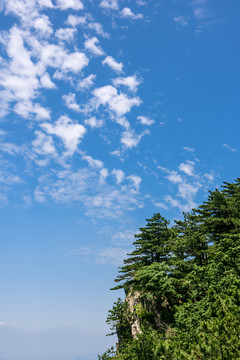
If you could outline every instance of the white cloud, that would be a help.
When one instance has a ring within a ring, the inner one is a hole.
[[[35,190],[34,194],[36,201],[41,203],[46,202],[47,198],[51,198],[57,203],[70,203],[75,201],[79,201],[88,188],[88,182],[92,177],[92,173],[86,169],[82,169],[75,172],[75,173],[69,170],[64,170],[60,171],[56,174],[56,178],[46,178],[40,179],[40,183]]]
[[[134,14],[130,8],[126,7],[121,11],[121,16],[124,18],[128,18],[134,20],[142,19],[143,18],[143,14],[137,13],[139,14]]]
[[[151,119],[148,117],[142,116],[138,116],[137,118],[140,122],[142,125],[145,125],[152,126],[150,125],[154,124],[155,121]]]
[[[62,41],[66,41],[69,42],[73,40],[76,33],[77,32],[76,29],[70,28],[61,28],[56,31],[55,35],[58,39]]]
[[[42,15],[32,21],[32,25],[42,36],[49,37],[53,32],[52,25],[49,19],[46,15]]]
[[[196,203],[194,201],[190,201],[190,202],[184,204],[182,203],[178,199],[174,199],[171,195],[167,195],[166,197],[165,195],[165,200],[170,206],[178,208],[182,211],[184,212],[188,212],[191,211],[192,208],[196,207]]]
[[[118,4],[118,0],[101,0],[100,4],[99,6],[103,8],[114,10],[118,10],[119,6]]]
[[[106,32],[103,30],[103,26],[100,23],[96,22],[90,22],[87,27],[88,27],[88,29],[94,30],[97,34],[105,38],[109,38],[110,35]]]
[[[72,53],[68,54],[63,47],[58,45],[52,44],[48,44],[41,48],[41,58],[44,64],[51,67],[58,68],[65,72],[71,71],[70,72],[76,73],[80,72],[83,68],[89,64],[89,60],[85,54],[77,51]]]
[[[61,204],[69,204],[75,202],[82,202],[86,210],[86,215],[95,218],[106,218],[106,216],[112,218],[118,218],[127,212],[143,206],[140,200],[140,196],[136,192],[135,186],[131,180],[123,186],[121,184],[109,185],[106,181],[108,174],[107,169],[102,169],[91,167],[89,168],[80,169],[75,172],[69,169],[56,172],[42,178],[34,193],[36,201],[45,202],[49,199]]]
[[[101,119],[96,119],[96,117],[92,117],[84,120],[84,124],[90,126],[92,128],[99,128],[103,126],[103,120]]]
[[[87,17],[85,16],[79,16],[73,15],[69,15],[66,21],[66,24],[70,25],[74,27],[78,25],[83,25],[87,24]]]
[[[180,174],[179,175],[176,171],[172,170],[174,171],[170,171],[170,173],[167,177],[168,180],[173,183],[182,183],[183,180]]]
[[[116,113],[117,116],[121,116],[125,114],[130,111],[133,106],[139,106],[141,102],[139,98],[137,97],[132,98],[128,98],[127,95],[123,94],[119,94],[121,95],[114,96],[109,104],[109,108]]]
[[[57,154],[54,145],[52,137],[47,135],[40,131],[35,131],[36,139],[32,142],[33,148],[36,153],[40,155],[52,155],[56,156]]]
[[[229,146],[228,144],[222,144],[223,146],[224,147],[232,152],[237,152],[237,149]]]
[[[114,175],[116,179],[117,184],[121,184],[123,181],[125,177],[125,175],[123,171],[119,169],[116,169],[112,170],[112,175]]]
[[[194,148],[187,147],[183,147],[184,150],[190,152],[194,152]]]
[[[169,209],[167,205],[161,202],[154,202],[154,206],[156,206],[158,208],[165,209],[163,210],[168,210]]]
[[[7,132],[1,129],[0,130],[0,135],[1,137],[7,135]]]
[[[120,158],[120,160],[124,160],[122,159],[121,158],[121,151],[119,150],[115,150],[109,153],[112,155]]]
[[[53,8],[53,5],[51,0],[38,0],[39,6],[42,7]]]
[[[26,22],[29,23],[30,19],[37,17],[38,13],[37,9],[36,2],[35,0],[31,1],[15,0],[5,0],[1,1],[1,6],[6,9],[6,13],[12,13],[16,16],[20,17],[22,21],[22,22]],[[32,15],[31,17],[29,16]]]
[[[116,245],[117,246],[128,246],[132,245],[133,242],[135,238],[134,237],[134,230],[126,230],[124,231],[120,231],[116,233],[112,236],[112,244]]]
[[[194,9],[194,15],[196,19],[197,20],[199,21],[204,20],[210,17],[209,11],[207,9],[200,7]]]
[[[101,264],[109,264],[113,265],[118,266],[122,265],[123,261],[127,256],[127,255],[131,250],[130,248],[126,249],[116,245],[117,246],[109,246],[104,249],[101,249],[94,246],[89,246],[78,248],[72,251],[71,252],[70,254],[80,255],[85,257],[85,259],[90,257],[91,256],[94,263]],[[125,243],[127,244],[127,232],[126,235],[126,240],[124,243],[124,233],[119,232],[120,240],[119,238],[120,242],[122,240],[123,245],[121,246],[126,246]],[[122,238],[121,237],[121,233],[122,235],[123,233]],[[115,242],[114,240],[113,243]]]
[[[201,184],[197,182],[194,182],[194,184],[192,184],[185,182],[183,182],[179,184],[178,189],[178,195],[182,198],[188,201],[191,201],[195,196],[199,190],[201,186]]]
[[[192,3],[194,5],[198,5],[207,3],[208,0],[193,0]]]
[[[213,182],[213,181],[215,177],[213,173],[205,173],[204,176],[206,178],[211,182]]]
[[[48,73],[45,73],[41,76],[40,83],[42,86],[42,87],[50,89],[56,88],[56,85],[52,82]]]
[[[194,0],[192,3],[193,11],[194,17],[195,15],[196,20],[199,24],[197,26],[196,31],[197,33],[201,33],[203,30],[203,28],[211,23],[212,14],[211,13],[209,10],[207,5],[208,1],[204,0]]]
[[[123,64],[121,62],[119,63],[111,56],[107,56],[102,62],[103,65],[108,65],[110,68],[118,73],[121,73],[123,69]]]
[[[1,4],[6,13],[11,13],[20,18],[21,22],[25,29],[34,28],[37,32],[39,37],[48,37],[52,34],[53,30],[52,29],[52,25],[47,16],[40,13],[40,10],[47,7],[52,9],[53,5],[50,0],[37,1],[37,0],[28,1],[20,0],[1,0]]]
[[[141,100],[137,97],[129,98],[126,94],[118,93],[116,88],[110,85],[105,86],[100,88],[96,88],[93,92],[94,97],[95,95],[95,99],[94,101],[97,108],[100,105],[108,105],[109,109],[110,110],[114,112],[118,117],[120,117],[130,111],[133,106],[138,106],[141,104]]]
[[[128,251],[128,249],[124,249],[117,247],[107,247],[107,248],[103,250],[98,252],[98,255],[96,259],[96,262],[102,264],[110,264],[115,265],[117,266],[122,265],[124,259],[126,259]]]
[[[14,110],[20,111],[19,107],[29,108],[29,110],[23,111],[25,117],[29,117],[29,113],[34,112],[32,103],[32,99],[36,97],[39,86],[39,81],[37,77],[40,71],[39,67],[33,64],[29,51],[26,50],[24,46],[23,36],[23,32],[15,27],[13,27],[6,38],[6,48],[10,61],[2,63],[0,75],[0,84],[3,89],[1,92],[1,111],[3,116],[8,112],[10,103],[15,101],[18,103]]]
[[[100,56],[104,55],[104,52],[99,45],[98,46],[99,41],[96,37],[92,37],[92,38],[87,39],[84,43],[85,48],[87,49],[95,55],[98,56]]]
[[[74,93],[70,93],[67,95],[63,95],[63,100],[64,100],[66,105],[68,108],[77,112],[80,112],[81,110],[80,106],[81,105],[77,104],[76,99],[76,94]]]
[[[128,120],[124,117],[118,117],[115,119],[117,123],[127,130],[128,130],[132,127],[131,126]]]
[[[0,76],[0,83],[9,93],[10,94],[6,93],[9,99],[18,101],[22,101],[23,100],[28,101],[33,98],[35,97],[37,88],[39,84],[38,80],[34,77],[27,77],[14,75],[5,73],[4,75],[3,72]]]
[[[166,177],[171,183],[177,186],[176,198],[171,195],[167,195],[165,198],[166,203],[171,206],[178,208],[182,211],[189,211],[197,206],[195,199],[201,188],[205,188],[207,184],[212,183],[214,176],[213,171],[205,174],[197,173],[194,167],[195,163],[191,161],[187,161],[185,163],[180,164],[178,168],[184,173],[181,175],[176,171],[168,169],[164,167],[158,166],[159,169],[167,173]]]
[[[109,174],[108,169],[104,168],[100,170],[100,177],[99,182],[102,184],[104,184],[106,179],[107,178]]]
[[[145,131],[140,134],[137,134],[132,130],[128,131],[124,131],[122,134],[120,142],[127,148],[131,148],[136,147],[139,143],[141,139],[145,134],[149,134],[149,131]]]
[[[69,9],[80,10],[84,9],[83,3],[79,0],[57,0],[57,4],[60,9],[63,10]]]
[[[41,54],[40,53],[41,59],[41,60],[45,66],[48,66],[56,68],[61,66],[64,60],[67,56],[67,55],[63,47],[55,44],[51,44],[47,43],[46,45],[40,46],[40,50]]]
[[[24,34],[21,30],[15,27],[12,27],[9,33],[9,40],[7,45],[7,49],[8,55],[11,59],[12,60],[10,66],[11,71],[16,74],[20,74],[20,71],[22,76],[35,76],[37,72],[37,68],[34,65],[32,61],[29,53],[24,46],[24,42],[23,38]]]
[[[135,193],[139,193],[140,189],[140,185],[142,180],[141,177],[135,175],[131,175],[126,178],[129,179],[133,184],[134,189],[132,191]]]
[[[148,4],[147,1],[140,0],[136,0],[136,3],[140,6],[144,6]]]
[[[5,324],[5,323],[1,321],[0,324],[1,327],[6,325]]]
[[[69,117],[65,116],[61,116],[56,122],[55,125],[53,125],[49,123],[45,123],[41,124],[41,126],[48,134],[52,134],[57,136],[60,137],[66,149],[66,153],[65,154],[66,156],[70,156],[74,154],[74,153],[77,149],[78,145],[86,132],[86,130],[84,126],[83,125],[74,123]]]
[[[83,79],[78,82],[77,87],[80,90],[87,90],[91,88],[89,87],[92,87],[96,78],[96,75],[94,74],[90,74],[90,75]]]
[[[6,184],[9,185],[18,184],[23,182],[20,178],[19,176],[15,175],[8,174],[6,173],[0,172],[0,183]]]
[[[189,176],[194,176],[194,162],[192,161],[188,161],[185,163],[183,163],[179,165],[179,170],[183,172]]]
[[[89,62],[89,60],[84,53],[76,52],[70,54],[65,57],[63,62],[62,67],[64,71],[72,71],[73,73],[77,73],[81,71],[83,67],[87,66]]]
[[[98,23],[100,22],[95,22],[91,15],[89,14],[84,15],[86,16],[81,16],[69,15],[66,21],[66,24],[71,26],[74,27],[78,26],[79,25],[86,29],[95,31],[97,34],[105,38],[109,38],[111,36],[106,32],[104,30],[102,24]]]
[[[13,155],[17,155],[21,154],[23,149],[22,147],[17,145],[13,143],[3,142],[5,143],[1,143],[1,150],[8,153],[8,154]]]
[[[183,27],[188,25],[188,21],[186,17],[182,16],[178,16],[174,18],[175,23],[178,25],[183,26]]]
[[[99,169],[103,168],[104,165],[102,161],[95,159],[94,159],[89,155],[87,155],[83,154],[82,157],[83,160],[87,161],[89,166],[95,168],[101,168]]]
[[[110,85],[107,85],[93,90],[93,94],[98,100],[97,105],[99,106],[100,104],[105,105],[111,102],[112,98],[116,96],[117,96],[117,89]]]
[[[137,79],[136,75],[132,75],[134,76],[123,77],[119,77],[113,80],[114,87],[115,86],[117,86],[122,85],[128,87],[130,91],[136,92],[138,88],[139,84],[140,86],[141,81]]]
[[[37,120],[43,120],[50,119],[50,111],[47,109],[43,108],[40,104],[36,103],[34,104],[30,101],[24,101],[22,102],[18,102],[13,108],[15,113],[22,117],[27,119],[33,117],[33,115],[35,115]]]
[[[14,165],[8,161],[2,159],[2,156],[0,159],[0,182],[1,186],[0,201],[0,205],[3,201],[3,203],[7,203],[7,195],[8,191],[12,189],[12,186],[17,185],[23,185],[24,183],[24,179],[23,181],[17,173],[16,175],[16,169]]]

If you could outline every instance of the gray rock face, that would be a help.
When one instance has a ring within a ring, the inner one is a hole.
[[[131,332],[134,339],[136,339],[138,335],[142,333],[140,323],[140,321],[136,313],[136,307],[141,304],[140,292],[136,291],[135,292],[131,292],[127,295],[125,300],[128,305],[129,311],[132,314],[133,318],[133,319],[131,323]]]

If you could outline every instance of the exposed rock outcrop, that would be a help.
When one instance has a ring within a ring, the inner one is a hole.
[[[132,317],[131,324],[131,332],[134,339],[136,339],[138,334],[142,333],[141,328],[140,320],[137,314],[137,310],[136,312],[137,307],[142,305],[141,300],[140,293],[137,291],[133,292],[129,292],[125,300],[128,305],[128,308],[130,313]]]

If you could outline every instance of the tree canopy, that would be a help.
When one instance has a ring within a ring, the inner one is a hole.
[[[146,360],[169,359],[173,360],[186,359],[200,360],[239,359],[240,355],[240,178],[233,183],[224,183],[221,189],[210,192],[208,199],[202,205],[188,213],[184,213],[182,220],[175,221],[174,226],[170,227],[169,222],[160,213],[154,214],[152,218],[146,220],[146,224],[135,237],[134,243],[135,248],[125,261],[116,280],[118,284],[115,289],[123,287],[128,295],[138,291],[142,302],[134,308],[134,316],[139,318],[141,329],[137,338],[133,338],[130,333],[132,315],[127,307],[126,302],[118,300],[110,314],[114,315],[115,320],[112,324],[121,339],[120,346],[109,355],[105,354],[98,359],[113,358],[117,360],[141,359]]]

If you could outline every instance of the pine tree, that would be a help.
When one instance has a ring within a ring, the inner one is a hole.
[[[136,249],[131,253],[127,255],[129,256],[124,262],[124,266],[120,267],[119,275],[115,281],[118,282],[123,282],[113,289],[117,289],[130,286],[134,278],[135,272],[145,266],[150,265],[155,262],[160,263],[169,259],[170,253],[169,245],[172,232],[168,227],[169,223],[160,213],[155,213],[151,219],[146,219],[147,223],[145,227],[140,228],[140,233],[135,235],[136,241],[132,242]]]
[[[133,291],[137,290],[141,295],[142,306],[134,310],[141,321],[141,328],[142,332],[137,339],[129,338],[123,341],[120,347],[116,350],[115,360],[141,359],[186,360],[190,359],[195,360],[203,359],[216,360],[240,359],[240,223],[240,177],[233,183],[224,183],[221,189],[212,191],[207,199],[202,205],[188,213],[170,229],[169,222],[159,214],[155,214],[151,219],[147,219],[146,227],[140,228],[140,233],[135,236],[135,249],[124,262],[124,266],[120,268],[120,274],[117,280],[121,283],[117,288],[123,287],[127,292],[130,287]],[[124,325],[129,318],[129,311],[122,312],[123,304],[119,303],[113,313],[112,321],[119,321],[118,325]]]

